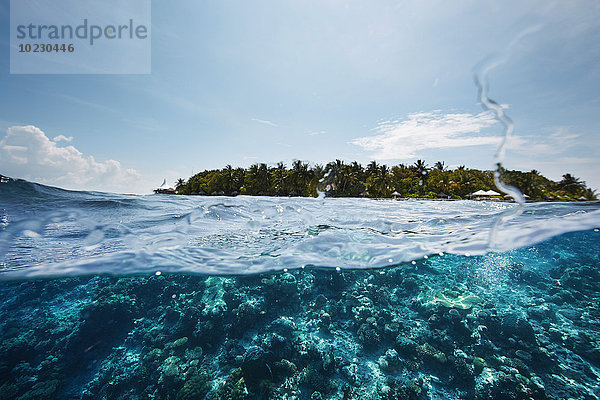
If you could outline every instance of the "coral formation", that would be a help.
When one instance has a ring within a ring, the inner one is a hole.
[[[600,294],[599,251],[588,243],[584,257],[575,233],[536,246],[536,250],[524,249],[493,257],[506,257],[507,270],[495,271],[494,280],[485,279],[491,255],[475,257],[445,255],[381,270],[356,270],[304,269],[260,275],[232,277],[173,275],[141,277],[75,277],[62,279],[0,282],[0,331],[0,399],[129,399],[133,398],[234,400],[249,399],[382,399],[597,399],[600,392],[600,306],[596,300]]]

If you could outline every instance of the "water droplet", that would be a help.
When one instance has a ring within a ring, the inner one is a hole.
[[[100,229],[94,229],[94,230],[90,232],[86,238],[85,237],[84,242],[85,246],[89,246],[90,247],[98,244],[101,243],[105,236],[103,231]]]
[[[25,230],[22,232],[24,236],[32,238],[37,238],[42,236],[38,233],[34,231],[30,230]]]

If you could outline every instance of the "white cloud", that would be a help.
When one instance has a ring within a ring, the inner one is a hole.
[[[556,127],[552,134],[539,135],[541,134],[524,136],[514,135],[510,137],[506,148],[517,153],[523,153],[530,157],[541,157],[545,158],[550,155],[557,155],[565,152],[568,149],[580,145],[578,138],[582,135],[570,132],[566,127]]]
[[[371,157],[382,160],[391,159],[406,159],[416,157],[418,151],[429,149],[451,148],[498,144],[498,137],[491,136],[477,135],[481,130],[497,123],[493,115],[487,111],[475,115],[467,113],[452,113],[444,114],[440,110],[409,114],[406,120],[383,121],[374,129],[375,135],[353,139],[351,143],[359,146],[372,153]]]
[[[419,152],[430,149],[450,149],[459,150],[463,158],[468,155],[469,147],[481,145],[488,145],[494,148],[500,143],[502,131],[499,126],[494,135],[483,135],[481,131],[497,123],[491,113],[483,112],[475,115],[466,113],[456,114],[445,114],[439,111],[410,114],[405,120],[385,121],[378,124],[374,135],[355,139],[350,142],[370,152],[369,157],[381,160],[408,159],[424,156]],[[567,127],[555,127],[552,131],[545,133],[514,134],[508,139],[506,156],[503,162],[508,169],[518,169],[522,170],[537,169],[552,179],[559,179],[566,171],[578,174],[594,188],[600,187],[598,169],[591,154],[585,157],[581,156],[590,152],[582,150],[581,134],[571,132]],[[587,142],[586,146],[596,148],[591,144]]]
[[[61,135],[56,136],[52,142],[43,131],[36,127],[30,126],[13,126],[7,129],[7,134],[0,142],[0,170],[2,174],[65,188],[126,192],[135,191],[140,182],[140,175],[136,170],[123,168],[118,161],[112,160],[101,162],[95,160],[93,156],[85,156],[72,145],[60,147],[57,142],[72,140]]]
[[[61,134],[62,135],[55,136],[53,139],[54,142],[64,141],[69,142],[71,142],[73,138],[72,136],[68,137],[65,136]]]
[[[279,127],[278,126],[276,123],[266,120],[256,118],[252,118],[251,120],[259,123],[275,127]]]

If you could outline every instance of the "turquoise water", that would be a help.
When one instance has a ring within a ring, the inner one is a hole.
[[[527,204],[523,214],[499,226],[492,244],[489,231],[499,215],[515,205],[490,202],[379,201],[363,199],[232,198],[156,196],[127,196],[90,192],[72,192],[19,181],[0,184],[0,295],[0,399],[474,399],[597,399],[600,392],[600,277],[599,202]]]
[[[566,232],[593,229],[600,226],[600,202],[558,203],[527,203],[522,214],[497,227],[494,242],[490,244],[490,230],[500,215],[514,211],[515,203],[484,201],[403,201],[360,199],[312,198],[171,196],[167,195],[132,196],[93,192],[68,191],[22,181],[11,181],[0,185],[0,260],[4,277],[14,278],[95,273],[124,273],[183,272],[217,274],[244,274],[305,267],[374,268],[387,267],[441,253],[481,255],[491,250],[508,250],[533,244]]]

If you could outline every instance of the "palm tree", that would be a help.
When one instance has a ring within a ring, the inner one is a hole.
[[[413,165],[413,167],[419,174],[424,175],[429,171],[429,167],[427,165],[424,160],[418,159]]]
[[[311,172],[309,169],[309,163],[304,163],[300,160],[294,160],[292,167],[292,178],[293,190],[297,195],[302,196],[306,195],[308,190],[308,186],[311,176]]]
[[[397,190],[407,195],[413,195],[443,191],[453,196],[463,197],[474,190],[494,188],[493,171],[483,171],[460,166],[453,170],[448,170],[443,161],[437,161],[431,170],[423,160],[418,160],[411,165],[400,164],[390,169],[372,160],[365,169],[357,161],[347,164],[338,159],[324,166],[318,164],[311,168],[308,163],[295,159],[291,169],[287,169],[283,161],[272,167],[256,163],[247,168],[233,168],[229,164],[222,169],[206,170],[196,173],[186,181],[181,178],[176,181],[175,186],[179,194],[199,193],[204,194],[238,194],[287,195],[292,190],[294,195],[317,195],[317,190],[326,190],[330,196],[359,196],[367,190],[371,197],[388,197],[391,190]],[[552,196],[569,200],[580,199],[595,200],[598,196],[594,190],[587,188],[585,182],[570,174],[565,174],[559,182],[551,181],[534,169],[528,172],[514,171],[499,168],[506,182],[519,188],[533,199],[539,199]]]
[[[304,161],[301,165],[299,179],[300,177],[300,182],[302,190],[302,194],[303,196],[308,194],[308,186],[310,181],[312,177],[312,171],[311,171],[308,163]]]
[[[325,190],[323,181],[324,183],[325,168],[320,164],[316,164],[310,169],[309,196],[318,196],[318,191],[323,191]]]
[[[224,190],[227,194],[231,194],[233,191],[234,182],[233,175],[233,170],[232,166],[228,164],[222,171],[223,176],[224,180]]]
[[[598,200],[598,199],[596,191],[590,188],[586,188],[584,192],[584,197],[588,200],[592,201],[593,200]]]
[[[375,186],[379,196],[382,197],[388,197],[389,188],[388,187],[389,170],[386,165],[382,165],[378,170],[375,180]]]
[[[425,184],[425,180],[427,173],[430,170],[424,160],[419,159],[413,164],[412,168],[418,173],[419,177],[419,190],[420,194],[423,194],[423,188]]]
[[[254,163],[245,171],[244,186],[247,194],[253,195],[259,193],[258,186],[258,171],[259,167],[257,163]]]
[[[364,182],[366,178],[365,173],[360,163],[353,161],[348,167],[349,181],[348,194],[353,197],[361,196],[361,193],[365,191],[365,186]]]
[[[356,178],[356,179],[360,181],[364,179],[364,171],[361,164],[355,161],[353,161],[350,165],[350,169],[352,173]]]
[[[312,167],[314,178],[315,178],[319,180],[323,178],[325,172],[325,168],[320,164],[315,164],[313,168]]]
[[[341,185],[343,171],[343,167],[345,166],[344,162],[336,158],[335,162],[328,163],[325,169],[326,177],[325,182],[327,186],[327,191],[332,191],[330,192],[336,193]]]
[[[261,163],[258,168],[257,175],[257,186],[258,194],[266,195],[268,193],[270,185],[270,178],[268,168],[265,163]]]
[[[579,191],[584,190],[586,186],[584,182],[572,175],[568,173],[563,175],[563,179],[558,183],[559,188],[567,192],[571,193],[575,193]]]
[[[367,166],[366,170],[365,171],[368,177],[369,176],[375,176],[378,172],[379,166],[376,161],[371,161]]]
[[[294,195],[302,195],[302,186],[301,179],[303,166],[301,160],[294,160],[292,164],[291,173],[291,188]]]
[[[239,167],[234,170],[233,174],[233,178],[235,190],[235,194],[239,194],[241,190],[245,183],[245,172],[246,172],[244,168]]]
[[[184,187],[186,184],[186,183],[183,178],[179,178],[176,183],[176,187],[175,187],[177,192],[181,191]]]
[[[273,172],[273,179],[272,179],[274,187],[274,193],[279,196],[287,193],[285,189],[286,185],[287,170],[283,162],[278,162]]]

